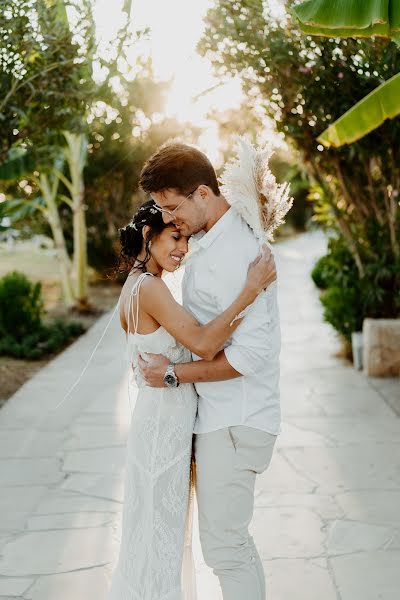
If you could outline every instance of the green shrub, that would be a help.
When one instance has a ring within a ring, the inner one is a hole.
[[[328,322],[349,341],[351,340],[351,332],[362,330],[363,313],[359,291],[355,288],[342,288],[335,286],[329,288],[322,293],[320,298],[324,309],[324,319]]]
[[[26,335],[38,331],[41,325],[41,319],[44,312],[44,307],[41,292],[41,283],[31,283],[24,274],[15,271],[5,275],[0,281],[0,337],[5,336],[10,336],[20,342]]]
[[[329,275],[328,275],[330,259],[329,255],[325,255],[320,258],[315,265],[312,271],[311,276],[315,284],[318,288],[322,290],[326,290],[329,286]]]
[[[357,270],[354,260],[343,238],[334,236],[328,241],[328,253],[319,259],[314,268],[311,275],[316,286],[321,289],[325,290],[332,286],[348,286],[352,287],[359,276]]]
[[[328,322],[350,342],[352,331],[361,331],[364,318],[397,318],[400,313],[400,295],[398,291],[400,276],[400,259],[395,259],[390,254],[387,243],[377,233],[379,228],[375,227],[375,237],[376,243],[373,256],[368,255],[368,260],[362,255],[365,266],[365,275],[361,278],[355,262],[342,237],[338,236],[330,239],[328,246],[328,254],[322,257],[316,264],[312,272],[313,282],[323,291],[321,295],[321,302],[324,308],[324,318]]]
[[[63,347],[73,338],[83,333],[84,329],[80,323],[74,322],[68,323],[62,320],[55,320],[51,325],[42,325],[33,333],[19,341],[10,335],[0,338],[0,356],[2,355],[33,360],[39,359],[58,350]]]
[[[31,283],[23,273],[12,272],[0,279],[0,354],[17,358],[36,360],[48,354],[55,352],[64,346],[73,338],[81,334],[84,330],[81,324],[76,322],[68,322],[58,319],[48,325],[43,325],[42,316],[44,312],[44,305],[41,290],[41,283]]]

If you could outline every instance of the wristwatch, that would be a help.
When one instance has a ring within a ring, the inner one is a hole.
[[[171,388],[175,388],[179,386],[180,383],[177,376],[176,376],[174,368],[175,364],[171,363],[167,367],[164,378],[164,383],[167,387]]]

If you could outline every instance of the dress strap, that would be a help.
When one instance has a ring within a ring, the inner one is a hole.
[[[151,272],[145,272],[140,275],[135,283],[132,288],[130,295],[128,307],[127,332],[130,333],[130,320],[132,305],[133,300],[135,296],[137,297],[135,314],[133,314],[134,333],[136,333],[138,325],[139,315],[139,296],[140,288],[147,275],[154,276]]]

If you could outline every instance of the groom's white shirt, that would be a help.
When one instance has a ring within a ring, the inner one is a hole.
[[[260,429],[275,435],[279,433],[280,424],[279,375],[280,333],[279,314],[277,299],[277,285],[275,281],[246,311],[246,316],[225,346],[225,355],[231,365],[242,377],[219,382],[195,383],[199,398],[198,413],[194,433],[205,433],[234,425],[243,425]],[[209,322],[229,306],[242,290],[246,280],[249,264],[259,253],[259,245],[252,231],[242,218],[231,207],[207,233],[202,232],[192,237],[191,246],[192,252],[187,261],[182,286],[183,305],[203,324]],[[197,355],[192,354],[193,360],[201,360]]]

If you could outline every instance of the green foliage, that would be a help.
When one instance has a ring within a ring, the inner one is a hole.
[[[277,179],[281,183],[285,181],[290,183],[290,194],[294,200],[293,205],[286,218],[286,223],[293,226],[296,231],[305,231],[312,221],[313,209],[309,196],[311,185],[306,172],[301,166],[295,163],[296,159],[292,156],[288,157],[282,156],[278,152],[272,159],[271,164],[271,168]]]
[[[60,0],[49,2],[34,0],[15,0],[0,3],[0,35],[4,52],[0,54],[0,163],[4,163],[3,174],[9,178],[13,172],[17,177],[23,169],[30,170],[34,162],[44,164],[48,161],[54,147],[60,143],[62,129],[73,130],[82,127],[82,118],[93,95],[94,86],[91,76],[90,57],[75,40],[85,40],[86,49],[90,46],[93,35],[90,18],[91,8],[87,0],[79,1],[79,9],[75,0],[69,0],[70,9],[80,16],[72,32],[66,18],[64,2]],[[60,19],[60,7],[64,9],[64,18]],[[22,154],[28,149],[28,160]],[[19,156],[14,156],[17,150],[23,151]]]
[[[334,237],[329,240],[328,247],[328,253],[319,259],[312,272],[312,278],[316,286],[323,290],[336,285],[345,287],[349,285],[352,286],[358,279],[357,269],[353,258],[342,238],[338,237]]]
[[[321,296],[321,300],[324,310],[324,318],[329,323],[341,334],[349,341],[351,341],[351,333],[362,329],[362,312],[359,305],[360,299],[357,289],[353,287],[345,288],[335,287],[328,288]]]
[[[31,283],[24,274],[14,271],[4,276],[0,281],[0,336],[11,336],[17,340],[22,340],[25,336],[37,331],[41,324],[41,320],[44,310],[40,283]]]
[[[379,239],[381,231],[376,227],[377,256],[375,261],[370,261],[365,276],[360,278],[356,264],[342,237],[331,238],[328,245],[328,253],[317,262],[312,272],[313,282],[323,291],[321,295],[321,301],[324,308],[324,319],[350,341],[352,332],[361,330],[364,318],[389,318],[394,314],[400,314],[400,295],[393,292],[399,287],[400,273],[400,259],[393,264],[384,255],[385,242]],[[380,243],[383,254],[378,253]]]
[[[299,24],[303,32],[316,35],[343,37],[368,37],[375,36],[392,37],[399,40],[400,18],[400,7],[397,0],[391,0],[384,2],[377,0],[337,0],[333,2],[326,0],[307,0],[293,7],[293,13],[299,20]]]
[[[327,255],[320,258],[317,262],[312,271],[311,276],[315,285],[320,289],[323,290],[327,289],[329,285],[329,272],[330,260],[328,255]]]
[[[318,137],[318,141],[328,147],[330,146],[339,147],[345,144],[350,144],[360,139],[383,124],[384,120],[396,118],[400,113],[400,74],[398,74],[383,83],[357,103],[331,125]]]
[[[327,286],[326,273],[334,272],[337,283],[329,283],[326,294],[322,296],[327,317],[338,330],[345,334],[365,316],[395,318],[399,316],[400,280],[399,268],[400,252],[400,119],[389,121],[351,146],[325,149],[318,145],[317,138],[333,122],[374,89],[400,71],[400,49],[391,41],[380,39],[371,40],[320,38],[302,35],[290,17],[285,24],[279,24],[271,18],[262,0],[244,0],[240,2],[218,0],[207,16],[205,33],[200,45],[201,52],[211,59],[217,74],[222,78],[240,75],[249,99],[255,98],[262,103],[267,114],[275,120],[277,128],[296,149],[313,185],[307,193],[309,198],[314,200],[316,219],[333,232],[340,243],[340,249],[330,251],[331,257],[318,266],[315,277],[319,284]],[[343,295],[354,308],[353,317],[345,316],[341,320],[340,313],[352,310],[339,305],[339,293],[329,291],[335,287],[342,290]]]
[[[32,360],[37,360],[62,348],[75,337],[83,333],[84,329],[80,323],[74,322],[67,323],[62,320],[55,320],[52,324],[48,325],[41,324],[35,332],[23,338],[19,341],[10,334],[0,338],[0,355],[10,356],[16,358],[21,358]]]
[[[44,309],[40,283],[31,283],[24,274],[14,271],[0,279],[0,356],[5,355],[17,358],[38,359],[47,354],[54,352],[66,345],[69,340],[83,332],[83,328],[80,323],[71,322],[67,323],[61,320],[56,320],[48,325],[44,325],[42,321]]]

